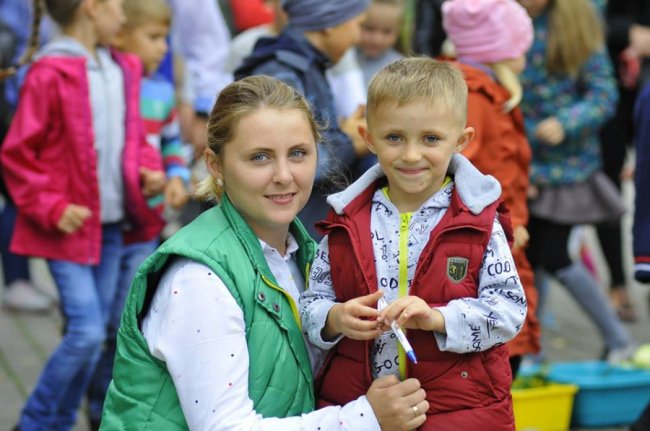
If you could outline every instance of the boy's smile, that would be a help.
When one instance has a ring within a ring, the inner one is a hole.
[[[411,212],[416,210],[430,197],[440,189],[444,181],[449,163],[453,154],[461,150],[473,137],[473,129],[463,127],[456,113],[447,107],[443,101],[436,101],[433,105],[422,99],[400,104],[394,101],[384,102],[368,113],[368,129],[361,129],[361,133],[372,152],[376,155],[388,179],[390,199],[401,212]]]

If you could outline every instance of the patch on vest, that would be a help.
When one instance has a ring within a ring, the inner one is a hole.
[[[467,258],[459,257],[449,257],[447,260],[447,276],[452,282],[457,283],[463,280],[467,276],[468,262],[469,262]]]

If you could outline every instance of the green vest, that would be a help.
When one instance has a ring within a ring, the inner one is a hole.
[[[313,379],[308,354],[301,331],[300,319],[296,304],[289,294],[279,287],[266,262],[258,238],[225,196],[220,205],[207,211],[164,243],[138,270],[125,305],[117,340],[117,348],[112,381],[109,388],[104,407],[101,430],[137,430],[168,431],[188,429],[172,379],[164,363],[151,355],[146,342],[139,328],[170,256],[182,256],[210,267],[228,288],[243,312],[250,364],[248,390],[256,412],[266,417],[289,417],[312,411],[314,407]],[[307,276],[316,245],[298,220],[290,227],[300,247],[296,258]]]

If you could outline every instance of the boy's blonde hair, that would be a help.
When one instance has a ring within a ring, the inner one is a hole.
[[[320,139],[320,129],[314,118],[312,109],[308,102],[296,89],[277,79],[263,75],[255,75],[244,78],[229,85],[220,91],[219,95],[210,115],[208,123],[208,147],[218,156],[222,154],[225,145],[234,139],[237,126],[244,117],[263,108],[270,108],[282,110],[298,110],[302,113],[309,124],[316,144]],[[223,192],[222,187],[213,176],[209,176],[199,184],[195,196],[200,199],[211,201],[219,201]]]
[[[468,89],[462,72],[451,63],[424,57],[413,57],[399,60],[388,65],[378,72],[372,79],[369,85],[367,103],[367,117],[369,124],[372,120],[372,116],[377,107],[386,102],[392,102],[401,105],[415,101],[426,101],[432,105],[442,103],[457,114],[461,127],[465,127],[467,118],[467,109]]]
[[[604,28],[602,20],[593,3],[589,0],[551,0],[549,14],[548,40],[546,53],[547,69],[549,73],[576,75],[583,64],[592,54],[604,46]]]
[[[171,26],[171,11],[165,0],[124,0],[123,5],[123,10],[126,17],[126,22],[124,27],[127,29],[132,29],[141,25],[152,22],[162,24],[167,26]]]

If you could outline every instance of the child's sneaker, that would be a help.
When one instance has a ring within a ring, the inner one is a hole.
[[[49,310],[53,304],[53,299],[37,289],[31,284],[24,280],[16,280],[6,287],[2,299],[2,304],[4,308],[15,311],[30,312],[44,312]]]

